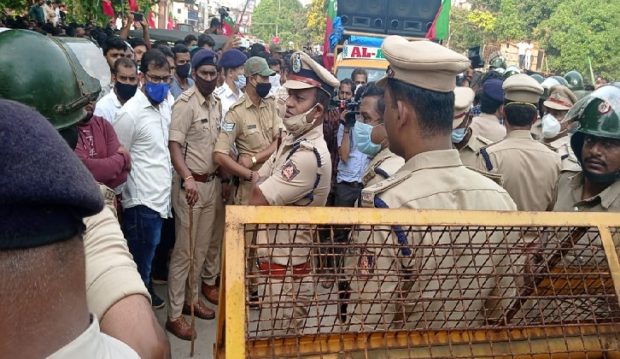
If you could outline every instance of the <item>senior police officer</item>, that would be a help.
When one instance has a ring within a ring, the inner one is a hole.
[[[150,296],[144,285],[128,250],[127,244],[114,213],[108,208],[104,208],[100,213],[84,218],[85,232],[83,236],[86,259],[86,291],[88,308],[99,318],[101,331],[128,344],[142,357],[155,358],[167,358],[170,354],[168,341],[150,306]],[[99,83],[85,72],[72,51],[63,42],[30,31],[20,30],[8,30],[0,33],[0,81],[0,97],[16,100],[33,107],[49,120],[73,148],[77,142],[77,124],[87,117],[86,105],[97,98],[100,88]],[[34,68],[22,60],[32,55],[29,49],[34,49],[46,60]],[[55,83],[54,91],[49,90],[49,83]]]
[[[405,159],[405,164],[394,176],[362,190],[362,203],[364,207],[388,208],[486,210],[515,210],[516,206],[506,191],[490,179],[463,166],[458,151],[452,148],[451,137],[456,75],[469,67],[470,62],[467,58],[430,41],[409,41],[399,36],[387,37],[382,46],[383,52],[390,65],[387,77],[379,81],[379,85],[386,87],[384,120],[391,150]],[[445,302],[447,319],[433,321],[438,312],[426,311],[429,300],[419,300],[433,298],[443,293],[460,292],[452,286],[468,287],[466,283],[438,283],[412,274],[427,271],[438,273],[457,267],[468,273],[479,272],[471,256],[463,253],[457,263],[453,256],[446,255],[441,266],[433,260],[421,260],[433,256],[430,249],[416,248],[420,244],[427,244],[428,239],[412,233],[408,235],[399,228],[358,233],[352,246],[359,250],[351,254],[357,263],[352,275],[349,308],[352,313],[348,318],[351,331],[363,328],[371,330],[416,325],[427,319],[432,327],[465,325],[486,308],[486,299],[499,283],[493,279],[481,289],[468,290],[474,298],[463,305],[470,308],[467,313],[458,313],[453,304]],[[469,243],[472,238],[459,236],[450,240],[456,243]],[[397,296],[404,299],[404,308],[392,301]],[[460,322],[453,318],[451,311],[463,318]],[[493,236],[487,240],[494,242],[502,239]]]
[[[470,127],[472,119],[470,110],[474,99],[474,92],[470,88],[464,87],[457,87],[454,91],[455,97],[454,114],[452,136],[452,141],[453,145],[459,152],[462,163],[467,167],[475,168],[477,163],[477,159],[480,149],[492,143],[492,141],[478,135],[478,130]]]
[[[568,121],[576,121],[578,125],[577,132],[570,137],[570,144],[583,169],[581,172],[571,177],[562,177],[559,184],[558,198],[553,211],[620,212],[620,88],[609,85],[600,88],[585,98],[579,101],[566,116]]]
[[[40,358],[44,357],[63,358],[138,358],[137,353],[124,343],[100,332],[98,318],[90,313],[87,303],[85,252],[82,240],[84,229],[83,218],[97,214],[103,209],[104,203],[94,179],[51,125],[43,116],[25,105],[12,101],[0,100],[0,214],[3,219],[0,223],[0,275],[2,279],[0,299],[2,303],[0,329],[4,335],[0,343],[1,356],[9,358]]]
[[[292,71],[284,85],[289,91],[286,114],[283,122],[288,134],[277,151],[259,170],[260,182],[252,191],[251,205],[325,206],[330,189],[331,175],[331,160],[323,134],[323,122],[334,88],[339,85],[337,79],[303,52],[296,52],[291,57]],[[288,229],[264,228],[258,233],[257,244],[263,246],[257,250],[260,271],[263,277],[258,289],[261,300],[260,325],[262,329],[273,330],[277,333],[290,333],[301,334],[311,301],[313,280],[310,250],[307,245],[313,243],[313,231],[309,228],[299,228],[295,226]],[[287,247],[267,248],[271,246],[283,244]]]
[[[197,286],[202,264],[206,262],[209,284],[215,287],[215,279],[218,273],[221,239],[214,236],[216,211],[223,211],[221,192],[221,183],[216,174],[217,167],[213,161],[213,150],[218,134],[221,117],[221,105],[219,99],[211,93],[215,90],[217,79],[217,59],[215,51],[200,49],[192,59],[192,75],[195,81],[194,86],[182,94],[173,106],[169,140],[169,146],[172,162],[176,172],[173,178],[172,193],[172,201],[175,212],[176,240],[170,262],[168,294],[170,303],[166,328],[179,338],[189,340],[196,334],[181,314],[189,314],[193,305],[196,316],[203,319],[214,319],[215,312],[199,300]],[[196,244],[191,252],[190,235]],[[190,256],[194,256],[193,261],[193,268],[190,269]],[[190,215],[194,221],[190,229]]]
[[[548,211],[553,209],[556,197],[557,183],[560,172],[560,156],[545,145],[533,139],[530,133],[532,124],[537,120],[537,105],[544,88],[535,80],[524,74],[518,74],[511,77],[504,82],[505,99],[503,111],[505,115],[505,123],[508,133],[505,139],[480,150],[477,167],[481,170],[501,175],[503,179],[503,185],[517,204],[519,210],[526,211]]]

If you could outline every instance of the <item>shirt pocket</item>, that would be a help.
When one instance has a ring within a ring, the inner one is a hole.
[[[254,124],[249,124],[251,125],[246,125],[244,129],[244,133],[245,141],[250,149],[254,151],[260,151],[263,146],[263,135],[258,125]]]

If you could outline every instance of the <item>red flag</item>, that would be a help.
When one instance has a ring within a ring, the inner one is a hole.
[[[103,12],[106,16],[114,18],[113,17],[115,16],[114,11],[112,4],[110,0],[103,0],[102,2],[102,6]]]
[[[333,31],[333,21],[336,16],[336,0],[327,0],[326,25],[326,30],[324,38],[323,53],[323,64],[326,69],[331,71],[333,66],[334,60],[333,54],[331,51],[330,40],[330,36]]]
[[[150,11],[148,15],[148,20],[149,28],[156,28],[155,23],[154,15],[152,11]]]
[[[129,6],[131,11],[133,12],[137,12],[139,8],[136,0],[128,0]]]

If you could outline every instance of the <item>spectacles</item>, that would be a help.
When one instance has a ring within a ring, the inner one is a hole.
[[[169,82],[173,79],[172,78],[170,75],[166,76],[156,76],[150,75],[147,73],[145,73],[146,78],[151,82],[156,83],[171,83]]]

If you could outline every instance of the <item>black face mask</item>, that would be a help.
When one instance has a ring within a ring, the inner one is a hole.
[[[585,177],[591,182],[597,184],[611,184],[620,179],[620,171],[613,172],[609,173],[599,174],[593,173],[584,168],[583,167],[583,172]]]
[[[189,76],[191,64],[189,63],[187,63],[183,65],[178,65],[175,70],[177,75],[181,78],[185,79]]]
[[[265,98],[269,93],[271,89],[271,83],[259,83],[256,85],[256,89],[257,95],[261,97],[261,98]]]
[[[202,95],[206,97],[210,95],[214,90],[217,84],[217,76],[214,80],[210,81],[205,80],[200,77],[201,76],[196,75],[195,78],[195,82],[196,86]]]
[[[115,91],[118,97],[124,102],[125,102],[132,98],[135,94],[137,90],[137,84],[135,85],[131,85],[122,83],[116,80],[115,85]]]

